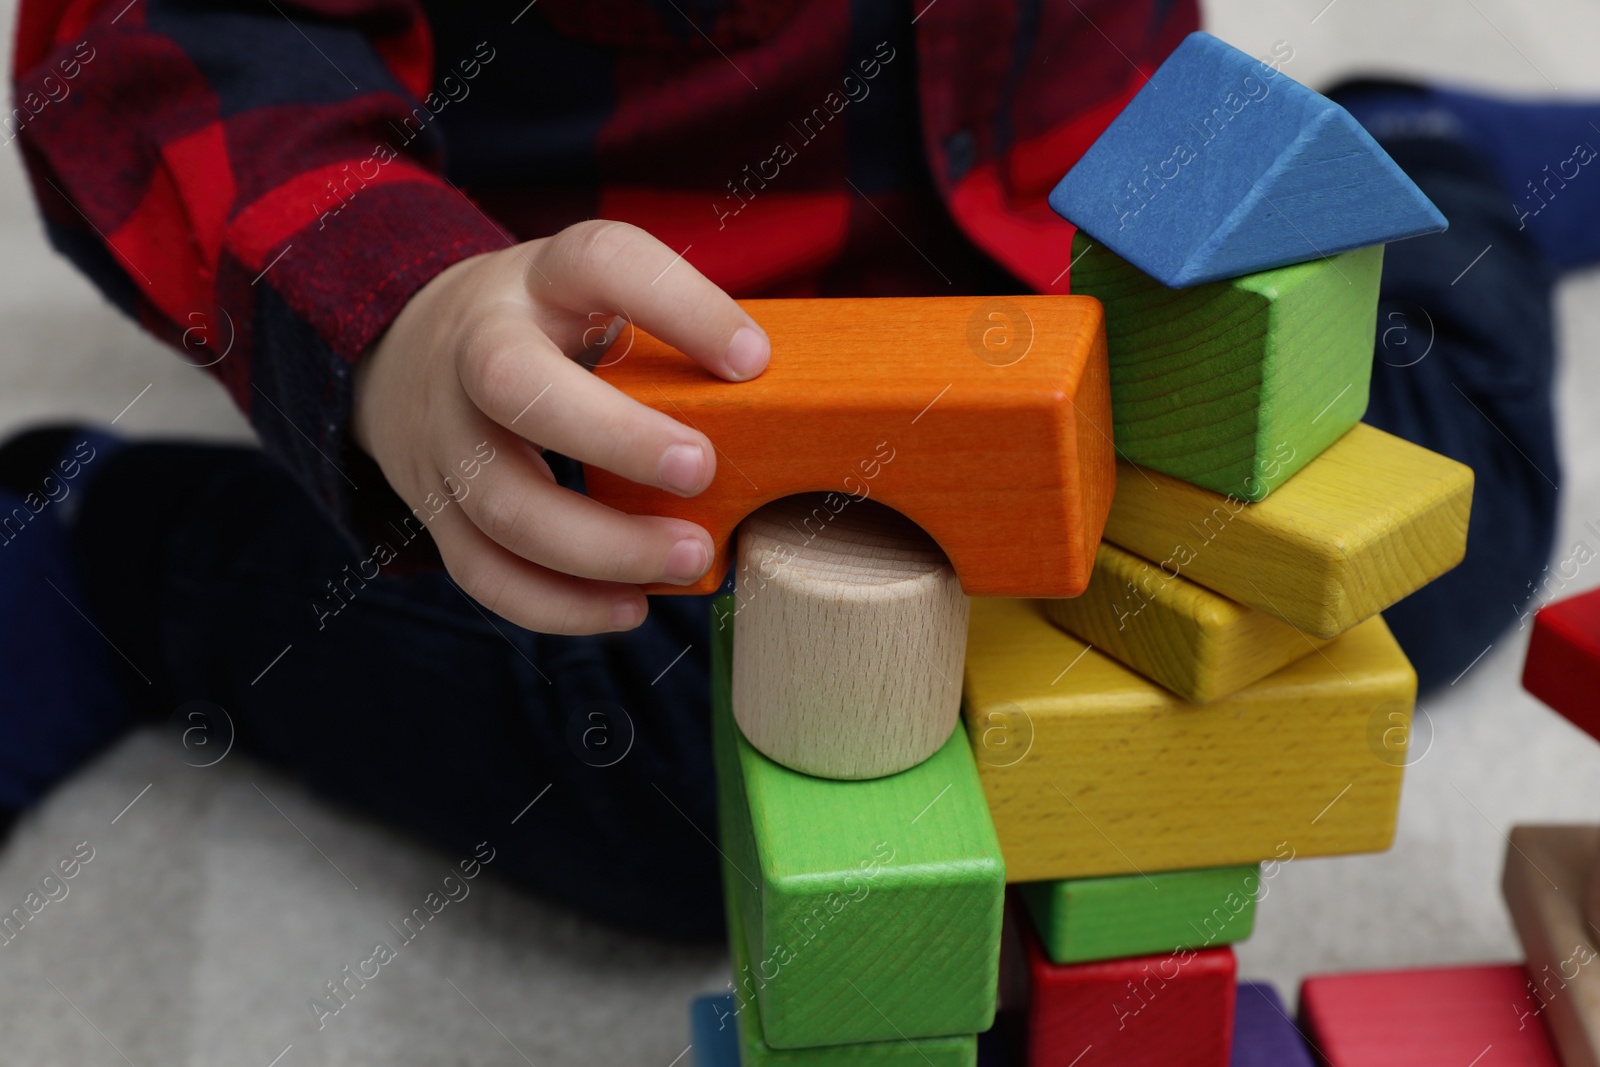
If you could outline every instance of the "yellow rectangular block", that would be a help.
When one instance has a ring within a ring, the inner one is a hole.
[[[1052,625],[1039,601],[976,599],[973,604],[965,677],[964,715],[1010,882],[1247,864],[1270,859],[1384,850],[1393,836],[1417,678],[1381,618],[1371,619],[1321,650],[1230,696],[1203,706],[1186,702]]]
[[[1189,700],[1202,704],[1225,696],[1320,648],[1327,640],[1308,636],[1279,618],[1245,606],[1108,543],[1102,541],[1087,590],[1078,598],[1044,601],[1047,615],[1059,626],[1127,666]]]
[[[1458,564],[1464,555],[1474,473],[1467,466],[1360,423],[1263,500],[1250,504],[1120,461],[1116,491],[1104,538],[1236,601],[1277,616],[1315,637],[1333,638],[1389,606]]]

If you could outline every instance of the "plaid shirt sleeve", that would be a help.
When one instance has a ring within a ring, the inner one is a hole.
[[[15,45],[14,108],[3,121],[5,140],[19,141],[51,242],[86,272],[107,297],[192,363],[218,376],[270,450],[288,463],[339,520],[350,521],[353,488],[382,478],[346,441],[354,365],[416,290],[454,261],[508,245],[509,239],[444,177],[434,114],[444,106],[435,88],[430,32],[416,0],[272,0],[244,5],[175,0],[23,0]],[[486,43],[441,80],[441,88],[469,81],[496,57]]]

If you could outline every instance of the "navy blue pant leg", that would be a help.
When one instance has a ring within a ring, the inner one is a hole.
[[[81,519],[78,551],[91,601],[103,627],[155,685],[130,684],[147,715],[169,716],[192,701],[210,701],[224,709],[240,748],[286,769],[327,799],[370,813],[465,857],[484,839],[498,851],[493,868],[547,897],[599,918],[641,930],[688,937],[720,936],[723,925],[708,714],[708,597],[653,597],[648,621],[632,634],[562,638],[523,631],[470,603],[441,571],[350,582],[364,557],[276,462],[248,449],[148,444],[127,449],[97,484]],[[427,548],[395,539],[399,560]]]
[[[1476,477],[1465,561],[1461,565],[1383,614],[1416,668],[1423,690],[1449,684],[1518,620],[1548,559],[1554,535],[1560,470],[1555,439],[1553,404],[1554,346],[1552,299],[1555,272],[1516,223],[1509,198],[1487,167],[1458,145],[1442,140],[1407,140],[1384,145],[1451,223],[1447,232],[1393,243],[1385,251],[1370,406],[1364,421],[1471,466]]]

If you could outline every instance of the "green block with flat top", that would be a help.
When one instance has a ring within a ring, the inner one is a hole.
[[[927,761],[895,775],[866,781],[827,780],[790,770],[760,755],[739,733],[730,710],[732,627],[712,625],[713,724],[722,847],[739,890],[729,897],[730,919],[749,948],[766,1045],[779,1049],[972,1034],[989,1029],[994,1015],[1005,876],[1000,850],[969,744],[960,729]],[[731,602],[712,619],[733,617]]]
[[[758,1000],[760,980],[744,939],[739,904],[752,892],[726,858],[723,864],[725,896],[729,905],[729,935],[735,990],[732,1003],[738,1035],[739,1067],[976,1067],[976,1034],[915,1039],[903,1039],[791,1049],[773,1049],[764,1037]]]
[[[1248,939],[1252,930],[1259,880],[1259,864],[1216,868],[1023,883],[1019,888],[1044,948],[1054,963],[1065,964],[1215,947]]]
[[[1114,441],[1122,458],[1241,500],[1259,501],[1356,424],[1367,408],[1383,247],[1376,245],[1317,260],[1182,289],[1169,289],[1079,232],[1074,242],[1073,292],[1098,298],[1104,306],[1111,382]]]

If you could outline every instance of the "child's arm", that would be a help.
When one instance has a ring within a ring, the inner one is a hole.
[[[632,225],[602,221],[580,223],[554,236],[457,263],[414,295],[358,371],[353,433],[407,504],[420,505],[429,494],[451,494],[461,506],[443,508],[429,526],[447,567],[464,589],[491,610],[527,628],[548,632],[583,633],[632,628],[645,618],[646,600],[634,582],[694,582],[710,564],[712,545],[704,529],[683,520],[622,514],[557,485],[539,453],[544,447],[636,481],[692,496],[711,483],[716,453],[703,434],[620,393],[570,357],[627,358],[602,349],[613,316],[621,315],[730,381],[750,378],[765,368],[770,350],[765,334],[736,303],[665,245]],[[493,461],[483,464],[477,448],[487,440]]]
[[[435,75],[457,95],[484,82],[488,68],[509,62],[489,41],[472,52],[435,57],[418,0],[301,0],[242,4],[156,0],[21,0],[14,48],[13,110],[3,115],[3,142],[20,146],[49,237],[119,308],[223,385],[272,452],[369,551],[380,520],[358,531],[355,516],[391,518],[397,510],[380,481],[347,447],[354,367],[415,291],[452,263],[512,242],[442,175],[441,119],[455,103],[431,86]]]
[[[384,488],[347,446],[361,377],[361,441],[410,507],[453,494],[457,501],[428,522],[450,569],[469,591],[515,622],[547,630],[592,631],[631,626],[643,618],[644,598],[627,583],[693,576],[706,535],[682,522],[623,517],[553,486],[530,441],[658,485],[675,475],[691,486],[710,481],[713,457],[701,435],[627,401],[560,354],[577,354],[618,310],[725,374],[734,333],[749,321],[728,298],[659,243],[628,227],[587,225],[517,248],[440,173],[443,146],[436,118],[499,58],[489,40],[467,55],[434,55],[421,7],[412,0],[296,0],[295,4],[211,5],[119,0],[22,0],[15,52],[14,109],[4,121],[4,141],[19,141],[50,237],[119,307],[223,383],[273,453],[349,528],[358,499],[367,513],[386,511]],[[445,484],[486,440],[498,452],[462,494]],[[747,342],[751,375],[765,362],[767,343],[759,331]],[[662,465],[673,442],[690,448]]]

